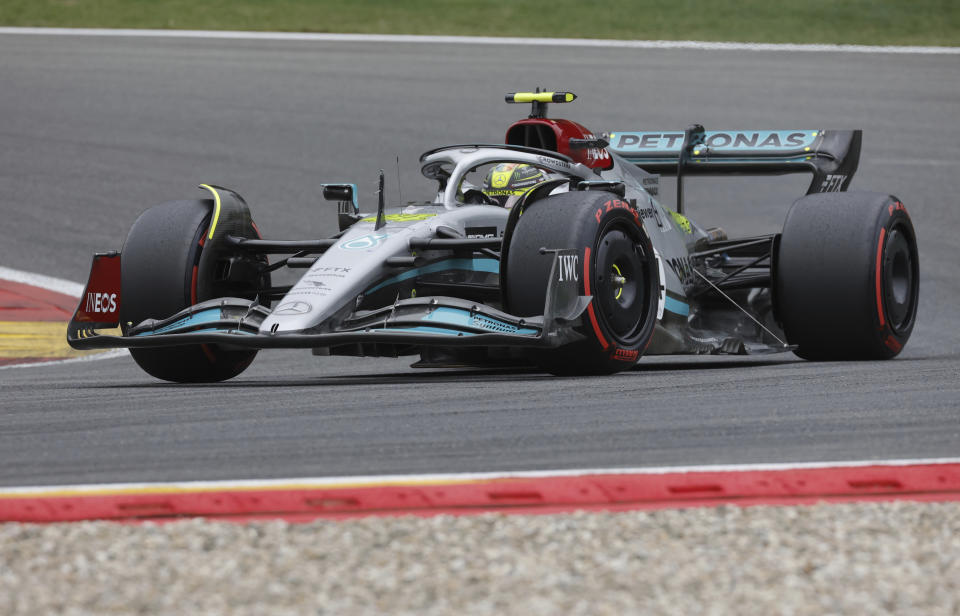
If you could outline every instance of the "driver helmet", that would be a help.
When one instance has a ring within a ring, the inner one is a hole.
[[[546,180],[546,176],[540,169],[524,163],[499,163],[489,170],[484,180],[482,192],[496,202],[505,207],[510,208],[532,189]]]

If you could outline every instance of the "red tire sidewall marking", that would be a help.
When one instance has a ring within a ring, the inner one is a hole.
[[[588,307],[588,314],[594,331],[604,351],[610,348],[609,359],[627,363],[636,363],[641,355],[649,345],[653,337],[652,332],[641,348],[628,349],[608,342],[601,331],[592,300]],[[591,218],[596,223],[597,229],[601,228],[604,215],[612,211],[623,210],[627,212],[645,240],[651,244],[643,247],[645,251],[652,251],[652,243],[640,219],[637,211],[628,202],[617,199],[612,199],[605,202],[602,207],[596,209]],[[585,295],[590,295],[590,263],[591,247],[584,247],[584,289]]]
[[[191,287],[191,298],[190,296],[191,305],[195,305],[197,302],[197,293],[198,271],[198,266],[194,265],[192,270]]]
[[[883,282],[883,262],[885,250],[885,242],[887,238],[887,227],[889,226],[891,230],[896,226],[896,222],[892,222],[898,213],[902,213],[909,225],[910,217],[905,206],[899,201],[895,201],[888,205],[888,221],[881,227],[878,239],[875,266],[875,290],[878,320],[878,329],[882,338],[882,343],[895,354],[899,353],[903,348],[903,344],[899,338],[899,334],[894,330],[892,324],[888,323],[885,316]]]
[[[206,241],[209,230],[203,233],[199,240],[196,261],[193,267],[191,283],[191,305],[195,305],[198,300],[198,295],[197,291],[198,285],[198,272],[200,256]],[[204,343],[199,346],[211,365],[217,363],[217,357],[209,345]]]
[[[882,292],[882,261],[884,242],[886,235],[886,229],[884,226],[880,231],[877,248],[875,272],[876,299],[879,321],[879,325],[882,330],[885,326],[885,322]]]
[[[594,309],[593,300],[588,305],[588,315],[593,329],[598,341],[601,345],[604,351],[610,346],[601,331]],[[583,278],[585,295],[591,296],[590,281],[590,264],[591,248],[588,246],[584,248],[584,271]]]

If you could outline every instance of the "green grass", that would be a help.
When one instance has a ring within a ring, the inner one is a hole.
[[[461,35],[640,39],[869,44],[873,45],[960,45],[960,0],[446,0],[0,0],[0,26],[17,26],[251,30],[309,32],[431,34]]]

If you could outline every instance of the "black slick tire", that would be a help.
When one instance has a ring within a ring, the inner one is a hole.
[[[798,345],[795,354],[809,360],[866,360],[889,359],[898,355],[909,338],[916,319],[919,289],[919,264],[916,236],[906,208],[895,196],[868,192],[840,192],[808,195],[796,201],[788,213],[780,239],[775,268],[774,297],[777,318],[781,323],[789,343]]]
[[[198,266],[213,208],[213,200],[187,200],[167,203],[148,209],[135,221],[128,234],[121,253],[121,296],[120,319],[124,331],[148,318],[159,319],[168,317],[210,296],[216,296],[216,282],[198,277]],[[234,377],[247,368],[256,356],[256,350],[228,350],[210,344],[159,348],[130,349],[131,354],[138,365],[149,374],[159,379],[182,383],[218,382]]]
[[[502,264],[506,311],[519,316],[543,315],[547,285],[553,258],[552,253],[540,254],[540,248],[577,250],[575,270],[581,295],[591,295],[593,299],[576,330],[584,339],[555,349],[531,351],[530,357],[540,368],[557,375],[592,374],[610,374],[632,367],[644,352],[652,336],[656,321],[659,284],[658,269],[651,242],[640,223],[636,210],[612,193],[589,191],[564,193],[537,200],[526,207],[508,234],[509,246]]]

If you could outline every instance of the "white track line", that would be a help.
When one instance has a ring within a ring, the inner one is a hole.
[[[102,352],[78,357],[53,360],[41,362],[28,362],[15,364],[11,364],[0,366],[0,371],[11,369],[19,369],[50,366],[110,359],[127,356],[130,352],[125,348],[118,348]]]
[[[35,273],[18,270],[0,266],[0,279],[21,283],[37,287],[78,298],[82,295],[85,287],[81,284],[66,280]]]
[[[189,492],[264,489],[321,489],[343,487],[369,487],[385,485],[440,484],[508,479],[525,479],[559,477],[577,477],[591,475],[654,475],[711,472],[738,472],[838,468],[857,468],[874,466],[895,467],[923,465],[960,464],[960,458],[932,458],[928,459],[871,460],[757,464],[585,469],[473,473],[362,476],[275,479],[267,480],[234,480],[140,483],[119,483],[18,487],[0,487],[0,496],[33,495],[68,492],[76,494],[133,491]]]
[[[0,266],[0,279],[29,285],[78,298],[82,295],[85,286],[75,282],[35,273],[18,270]],[[41,362],[23,363],[0,366],[0,370],[39,367],[107,359],[125,356],[129,354],[128,349],[114,349],[101,353],[79,357]]]
[[[634,49],[678,49],[708,51],[758,51],[919,54],[954,55],[960,54],[960,47],[839,45],[825,44],[778,44],[738,42],[615,40],[611,39],[543,38],[457,36],[439,36],[270,32],[180,30],[50,28],[31,28],[1,27],[1,34],[116,37],[183,38],[283,41],[384,43],[452,44],[584,47]]]

